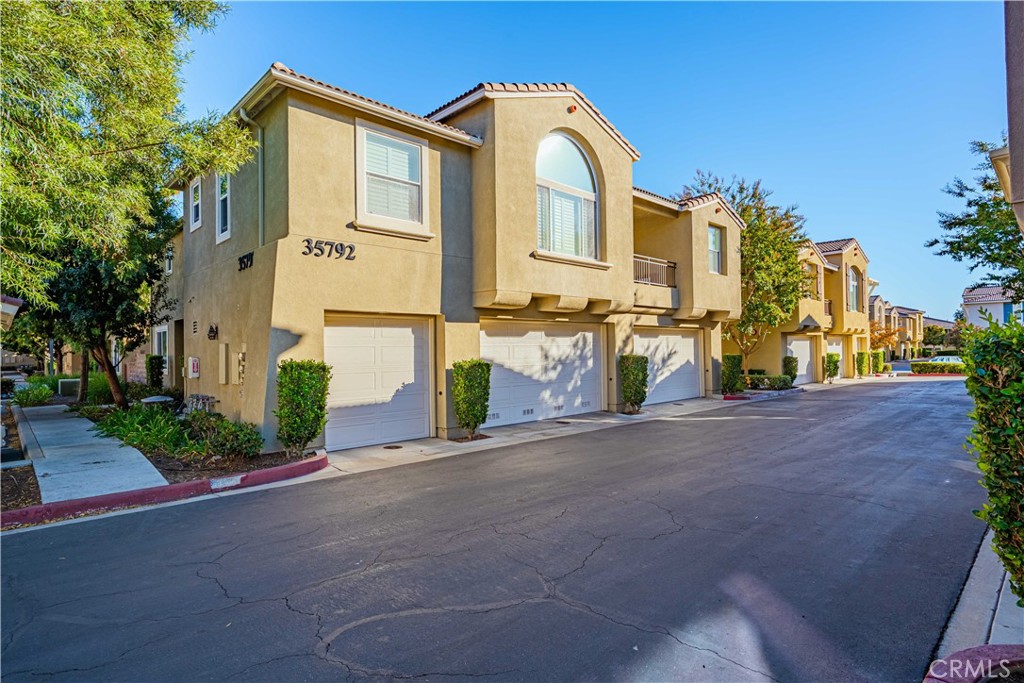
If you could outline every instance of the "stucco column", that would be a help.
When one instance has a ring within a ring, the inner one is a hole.
[[[716,322],[708,327],[702,327],[703,341],[703,354],[702,365],[704,369],[704,397],[710,397],[715,393],[721,393],[721,376],[722,342],[722,322]]]
[[[452,381],[452,364],[456,361],[480,358],[480,322],[448,322],[442,314],[435,317],[435,407],[436,431],[439,438],[459,438],[466,435],[458,426],[451,397]]]
[[[625,354],[632,354],[634,350],[634,317],[630,315],[616,315],[610,317],[603,327],[605,331],[604,358],[606,393],[606,410],[613,412],[623,412],[626,408],[621,398],[621,382],[618,369],[618,356]]]

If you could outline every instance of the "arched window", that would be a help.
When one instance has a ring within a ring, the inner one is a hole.
[[[538,249],[547,251],[593,259],[597,259],[597,194],[594,176],[587,158],[579,147],[565,135],[554,133],[545,137],[539,145],[536,162],[538,240]]]
[[[848,310],[853,311],[858,311],[862,310],[861,303],[861,288],[862,284],[861,280],[862,276],[856,267],[850,267],[849,272],[849,287]]]

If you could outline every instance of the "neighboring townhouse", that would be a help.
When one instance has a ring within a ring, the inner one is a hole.
[[[1014,303],[1003,289],[997,286],[985,286],[973,288],[966,288],[962,295],[962,306],[965,316],[965,321],[969,324],[982,328],[989,327],[987,316],[991,316],[996,322],[1006,322],[1015,318],[1024,322],[1024,310],[1020,303]]]
[[[832,315],[832,324],[826,335],[826,352],[840,354],[840,377],[856,377],[856,352],[870,350],[869,299],[869,287],[878,284],[868,278],[868,259],[858,241],[854,237],[830,241],[818,242],[814,245],[829,265],[824,272],[824,295],[829,302]]]
[[[989,155],[1006,198],[1013,208],[1019,228],[1024,234],[1024,41],[1020,40],[1024,32],[1024,3],[1013,0],[1006,0],[1004,6],[1005,60],[1006,64],[1008,139],[1008,145],[991,151]]]
[[[900,329],[899,341],[896,351],[896,357],[904,359],[920,357],[924,338],[924,312],[920,310],[901,306],[893,306],[890,313],[895,316],[896,326]]]
[[[738,241],[743,222],[718,194],[677,201],[632,187],[632,166],[640,154],[579,90],[564,84],[480,84],[427,116],[419,116],[306,77],[275,63],[234,108],[261,143],[257,157],[230,176],[205,175],[183,186],[185,225],[170,264],[172,288],[180,302],[167,325],[154,330],[153,351],[167,356],[170,377],[180,377],[185,393],[214,395],[220,413],[259,424],[269,448],[275,448],[276,367],[283,359],[318,359],[332,365],[327,424],[322,443],[329,450],[429,436],[459,437],[451,401],[452,363],[478,357],[493,362],[488,427],[621,408],[617,356],[634,351],[651,357],[651,403],[707,396],[719,387],[722,323],[740,314]]]

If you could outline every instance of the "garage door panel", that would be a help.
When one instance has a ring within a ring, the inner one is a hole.
[[[481,329],[481,357],[492,363],[490,411],[485,428],[600,410],[601,386],[595,349],[599,346],[600,327],[592,325],[538,323],[483,323]]]
[[[802,336],[790,336],[787,341],[787,355],[792,356],[797,358],[797,376],[793,384],[798,385],[813,382],[813,362],[812,341],[810,337]]]
[[[648,357],[649,363],[648,369],[649,375],[648,397],[645,405],[654,404],[699,397],[701,393],[701,375],[699,363],[699,330],[640,330],[634,336],[634,353]]]
[[[352,319],[327,326],[324,333],[326,362],[332,365],[333,375],[329,388],[328,405],[329,409],[325,437],[328,450],[429,436],[430,427],[428,327],[426,321],[374,319]]]

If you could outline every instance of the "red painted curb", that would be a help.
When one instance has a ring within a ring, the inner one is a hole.
[[[1005,678],[1010,671],[1024,666],[1024,646],[1016,645],[986,645],[967,649],[949,655],[931,663],[924,679],[924,683],[978,683],[989,680]]]
[[[724,395],[722,400],[731,401],[747,401],[751,400],[751,396],[737,395]]]
[[[906,376],[917,377],[966,377],[965,373],[916,373],[912,372]]]
[[[184,499],[213,492],[211,482],[216,480],[205,479],[57,502],[0,512],[0,525],[42,523],[59,518],[123,507],[147,505]],[[234,476],[239,480],[237,484],[217,487],[216,491],[233,490],[290,479],[324,469],[328,464],[327,455],[321,455],[309,459]],[[220,481],[233,479],[233,477],[220,477]]]

